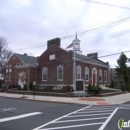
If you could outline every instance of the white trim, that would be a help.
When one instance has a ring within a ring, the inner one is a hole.
[[[30,67],[37,68],[37,66],[34,66],[30,64],[22,64],[24,65],[13,66],[16,68],[25,68]]]
[[[81,62],[90,64],[95,65],[106,68],[108,68],[110,67],[106,65],[102,65],[97,63],[91,62],[87,60],[78,58],[75,58],[75,61],[80,61]],[[72,58],[73,60],[73,57]]]

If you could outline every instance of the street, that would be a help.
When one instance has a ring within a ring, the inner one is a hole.
[[[101,106],[73,104],[54,103],[50,102],[43,102],[26,100],[9,98],[0,97],[0,130],[54,130],[62,129],[71,130],[87,130],[85,129],[92,130],[110,130],[114,129],[115,130],[119,130],[118,126],[120,119],[123,119],[128,122],[130,119],[130,113],[129,115],[130,106],[129,101],[127,104],[113,105]],[[125,129],[130,129],[130,127],[128,128],[122,128]]]

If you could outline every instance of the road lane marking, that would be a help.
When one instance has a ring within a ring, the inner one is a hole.
[[[67,118],[70,117],[77,117],[88,116],[92,116],[99,115],[103,115],[112,114],[110,113],[101,113],[99,114],[94,114],[82,115],[77,115],[71,116],[67,116]]]
[[[112,108],[98,108],[86,109],[82,111],[94,110],[107,110],[105,109],[112,110],[110,109],[114,110],[116,107]]]
[[[99,113],[102,112],[112,111],[114,110],[105,110],[103,111],[94,111],[82,112],[76,112],[79,113],[88,113],[99,112]]]
[[[83,119],[79,119],[75,120],[77,119],[73,120],[66,120],[53,122],[53,123],[57,123],[70,122],[80,121],[91,120],[95,120],[109,118],[107,117],[101,117],[99,118],[91,118]]]
[[[23,118],[36,115],[41,114],[43,113],[41,112],[32,112],[34,113],[30,113],[16,116],[12,117],[11,117],[0,119],[0,123],[3,122],[14,120]]]
[[[70,113],[58,118],[51,121],[45,124],[33,129],[34,130],[39,130],[39,129],[48,125],[56,121],[68,116],[77,112],[83,110],[92,106],[92,105],[85,107]]]
[[[118,109],[117,107],[113,112],[103,124],[99,129],[99,130],[103,130],[111,119],[117,111]]]
[[[6,108],[0,109],[0,112],[12,111],[18,109],[16,108],[10,107],[12,108]]]
[[[103,124],[103,122],[99,122],[97,123],[85,124],[76,125],[66,126],[58,127],[50,128],[38,129],[41,130],[52,130],[57,129],[55,130],[60,129],[69,128],[78,127],[87,126],[96,125]]]

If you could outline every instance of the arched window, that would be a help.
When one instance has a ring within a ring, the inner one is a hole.
[[[102,70],[99,70],[99,81],[102,82]]]
[[[87,67],[85,67],[85,80],[88,81],[89,81],[89,68]]]
[[[47,72],[48,74],[47,70],[48,71],[47,67],[43,67],[45,68],[42,68],[42,81],[47,81]]]
[[[107,71],[104,71],[104,81],[107,82]]]
[[[81,66],[77,66],[77,79],[81,79]]]
[[[63,66],[59,65],[57,68],[57,80],[59,81],[63,81]]]

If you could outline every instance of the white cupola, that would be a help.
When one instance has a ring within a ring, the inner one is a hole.
[[[82,54],[82,51],[80,51],[80,41],[77,37],[77,33],[76,32],[76,36],[74,40],[73,41],[73,50],[76,52],[74,53]]]

